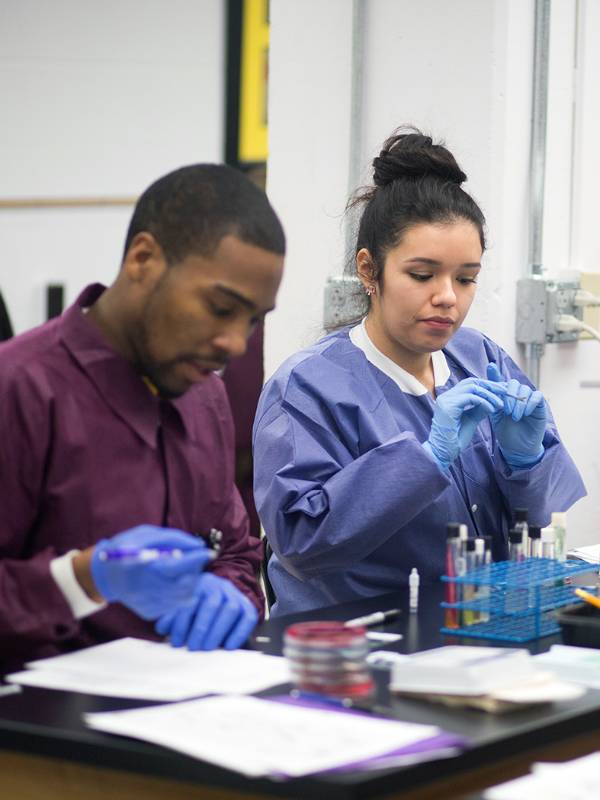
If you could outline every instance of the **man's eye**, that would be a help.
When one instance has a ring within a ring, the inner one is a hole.
[[[415,280],[420,282],[424,282],[430,279],[432,276],[431,274],[413,273],[409,273],[411,277]]]

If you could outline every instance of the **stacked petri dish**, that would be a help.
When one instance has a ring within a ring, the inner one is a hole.
[[[294,684],[300,692],[320,694],[342,698],[358,698],[371,696],[374,689],[374,683],[366,659],[369,649],[365,628],[359,627],[353,628],[345,627],[343,622],[331,621],[296,623],[287,628],[284,635],[284,656],[288,659]]]

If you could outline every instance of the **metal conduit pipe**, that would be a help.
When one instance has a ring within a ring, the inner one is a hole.
[[[529,245],[528,264],[526,277],[541,277],[543,273],[542,256],[544,201],[546,158],[549,44],[551,0],[535,0],[534,53],[530,153],[529,194]],[[532,343],[525,345],[525,371],[535,386],[539,386],[540,370],[540,361],[545,345]]]
[[[364,41],[365,19],[365,0],[353,0],[352,5],[351,84],[349,158],[348,171],[348,198],[356,190],[360,182],[361,173],[362,143],[363,89]],[[353,263],[352,259],[357,223],[357,216],[356,209],[352,209],[346,212],[344,243],[345,267],[344,272],[354,274],[352,267]]]

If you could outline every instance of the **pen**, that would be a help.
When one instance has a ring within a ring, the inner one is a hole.
[[[366,627],[381,624],[400,615],[401,611],[400,609],[391,609],[384,611],[380,611],[367,615],[349,620],[344,623],[345,627]]]
[[[159,547],[147,548],[120,547],[108,549],[101,551],[98,556],[100,560],[105,561],[130,560],[143,563],[154,561],[163,558],[170,558],[179,559],[183,557],[185,552],[195,552],[193,551],[184,551],[178,548]],[[211,542],[209,556],[212,561],[217,555],[218,551],[216,543]]]
[[[581,589],[575,589],[575,593],[584,600],[584,601],[597,608],[600,608],[600,598],[597,597]]]
[[[295,689],[291,690],[290,695],[294,700],[318,703],[327,706],[331,706],[340,709],[361,711],[395,719],[396,717],[390,708],[376,704],[372,700],[364,699],[356,699],[349,697],[337,697],[330,695],[326,695],[315,692],[309,692],[302,690]]]

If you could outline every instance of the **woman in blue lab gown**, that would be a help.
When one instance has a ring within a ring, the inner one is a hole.
[[[471,536],[491,535],[494,559],[505,558],[512,508],[528,507],[531,522],[547,525],[552,511],[564,511],[586,493],[581,478],[562,442],[544,399],[505,351],[478,331],[460,327],[474,297],[485,242],[483,213],[460,185],[466,178],[450,152],[419,133],[396,133],[374,161],[374,186],[356,201],[364,205],[356,245],[356,267],[368,305],[364,320],[333,333],[288,359],[263,388],[254,428],[255,500],[272,552],[268,573],[277,598],[272,614],[286,614],[394,591],[407,582],[411,568],[417,567],[423,584],[437,579],[444,571],[446,522],[466,522]]]

